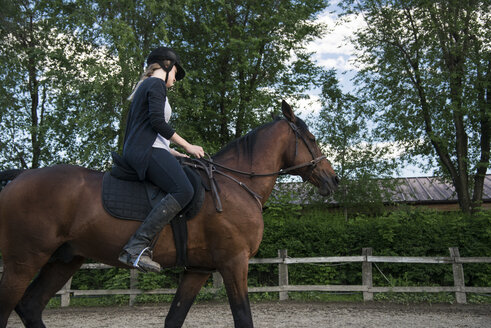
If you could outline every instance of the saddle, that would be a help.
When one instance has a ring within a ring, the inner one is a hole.
[[[120,219],[140,221],[144,221],[151,210],[167,194],[155,185],[148,181],[139,181],[136,173],[125,161],[121,156],[114,152],[112,154],[113,162],[113,166],[110,172],[106,172],[103,177],[102,196],[102,201],[104,209],[112,216]],[[171,225],[177,250],[177,266],[185,266],[187,262],[187,226],[186,222],[196,216],[203,205],[206,187],[202,180],[201,175],[194,170],[189,166],[182,163],[184,171],[188,177],[194,189],[194,195],[190,203],[171,221]]]

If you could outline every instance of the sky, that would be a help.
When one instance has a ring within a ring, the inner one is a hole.
[[[318,17],[317,21],[327,25],[329,31],[323,37],[312,42],[307,45],[307,51],[314,53],[313,60],[327,69],[334,69],[338,72],[337,77],[344,92],[353,92],[354,86],[351,80],[354,77],[356,70],[353,64],[355,50],[352,44],[347,40],[353,33],[358,28],[364,24],[362,19],[355,17],[350,21],[342,24],[340,24],[335,12],[337,9],[336,5],[331,5]],[[306,116],[312,113],[317,114],[320,110],[321,106],[319,100],[319,90],[312,90],[310,94],[311,100],[305,100],[300,103],[301,107],[299,116]]]
[[[363,27],[365,23],[361,15],[349,17],[348,21],[341,23],[335,12],[339,11],[336,4],[340,1],[331,1],[331,5],[318,17],[318,21],[327,24],[329,31],[321,38],[312,42],[307,46],[307,50],[314,53],[313,59],[320,65],[328,69],[334,69],[338,72],[337,77],[343,92],[354,92],[354,86],[351,80],[356,75],[356,67],[354,61],[355,48],[348,40],[358,28]],[[312,90],[310,94],[310,100],[304,100],[300,102],[299,115],[301,118],[305,118],[309,115],[315,115],[320,111],[321,107],[319,99],[319,90]],[[412,177],[431,176],[433,172],[425,172],[415,166],[405,165],[397,175],[399,177]]]

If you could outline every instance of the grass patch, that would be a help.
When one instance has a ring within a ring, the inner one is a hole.
[[[363,302],[363,297],[362,293],[346,293],[338,292],[340,293],[320,292],[289,292],[289,299],[297,301],[301,301],[330,302]]]
[[[456,303],[455,293],[374,293],[374,301],[401,304],[406,304],[423,303],[432,304],[443,303],[452,304]],[[363,302],[363,294],[360,292],[353,293],[333,292],[288,292],[289,300],[293,301],[308,302]],[[70,307],[96,307],[127,306],[129,303],[129,295],[111,295],[109,296],[79,296],[70,298]],[[195,303],[217,302],[228,302],[227,296],[224,288],[220,288],[218,292],[213,292],[204,290],[199,293],[196,299]],[[171,304],[174,295],[137,295],[135,304]],[[275,301],[279,301],[279,294],[274,292],[267,292],[263,293],[250,293],[249,298],[252,303]],[[467,293],[467,304],[491,304],[491,295],[487,294],[483,294]],[[60,296],[56,296],[51,299],[46,308],[59,308],[61,304]]]

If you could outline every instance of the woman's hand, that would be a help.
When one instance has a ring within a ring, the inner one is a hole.
[[[190,145],[185,148],[186,152],[197,158],[205,157],[204,156],[204,151],[202,147],[201,146],[189,144]]]
[[[170,152],[174,157],[184,157],[188,158],[190,157],[186,154],[181,153],[176,150],[172,148],[171,147]]]

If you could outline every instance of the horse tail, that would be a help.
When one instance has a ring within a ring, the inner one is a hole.
[[[19,169],[10,169],[12,170],[1,171],[0,174],[0,191],[11,181],[13,180],[23,172],[25,170]]]

